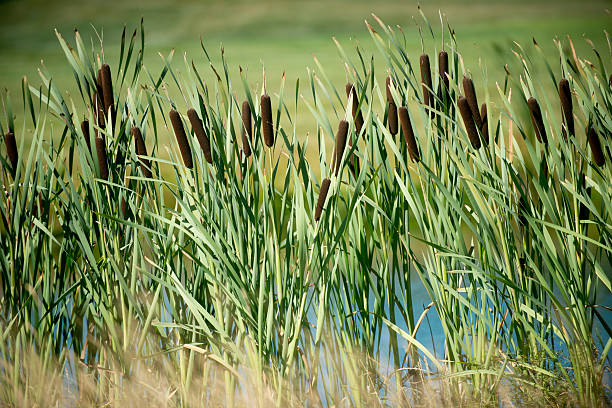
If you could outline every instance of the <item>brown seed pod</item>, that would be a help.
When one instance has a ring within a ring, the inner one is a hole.
[[[272,147],[274,143],[274,133],[272,116],[271,101],[269,95],[266,94],[262,95],[260,100],[262,120],[262,127],[264,139],[266,146]]]
[[[242,105],[242,135],[243,151],[246,157],[249,157],[252,153],[251,145],[252,141],[251,137],[252,133],[251,112],[250,106],[248,101],[244,101]]]
[[[469,138],[472,145],[475,149],[479,149],[481,147],[481,143],[475,126],[473,115],[467,100],[466,97],[461,96],[458,100],[458,107],[464,123]]]
[[[352,114],[355,125],[356,134],[359,135],[363,126],[364,121],[362,115],[361,110],[358,110],[359,102],[356,90],[353,84],[349,83],[346,86],[346,90],[347,98],[350,98],[352,93]]]
[[[89,121],[85,120],[81,122],[81,130],[83,135],[89,151],[91,152],[90,134],[89,131]]]
[[[101,68],[101,75],[103,95],[104,107],[104,112],[107,116],[110,108],[111,116],[114,123],[116,116],[114,104],[114,97],[113,93],[112,80],[110,68],[108,64],[103,64]]]
[[[563,118],[567,129],[570,135],[574,135],[574,121],[572,103],[572,98],[568,79],[562,78],[559,83],[559,91],[560,101],[562,109]]]
[[[481,107],[481,111],[480,115],[482,120],[481,135],[482,140],[484,141],[485,145],[488,145],[489,139],[488,124],[487,111],[487,107],[486,103],[483,103]]]
[[[108,180],[109,172],[108,167],[106,150],[105,145],[105,140],[100,137],[96,137],[96,148],[100,173],[100,178],[104,180]]]
[[[593,126],[589,126],[586,131],[589,144],[591,149],[593,160],[600,168],[605,164],[605,158],[598,135]]]
[[[189,119],[192,126],[193,130],[202,149],[205,158],[208,163],[212,165],[212,156],[211,151],[210,140],[203,127],[203,124],[194,108],[192,108],[187,111],[187,115]]]
[[[329,178],[325,178],[322,182],[321,187],[319,194],[315,211],[315,221],[319,221],[321,216],[331,182]]]
[[[134,143],[136,154],[139,156],[147,156],[146,146],[140,129],[136,126],[131,128],[131,133],[134,138]],[[147,178],[152,178],[152,173],[149,159],[140,158],[140,166],[143,176]]]
[[[98,125],[101,129],[105,127],[104,96],[102,84],[102,69],[98,69],[96,79],[96,86],[97,96],[95,99],[95,109],[98,121]]]
[[[397,107],[392,96],[391,90],[390,85],[391,87],[391,78],[389,75],[386,79],[386,93],[387,97],[388,105],[387,117],[389,130],[392,135],[396,135],[398,132],[398,126]]]
[[[441,93],[443,102],[449,99],[449,79],[448,75],[449,71],[448,60],[448,54],[444,51],[439,51],[439,59],[438,63],[439,67],[439,72],[441,83],[443,88]]]
[[[480,129],[482,128],[482,119],[480,116],[477,98],[473,82],[471,78],[465,77],[463,79],[463,87],[465,95],[473,117],[474,122],[477,128]]]
[[[528,101],[529,109],[532,122],[538,141],[542,143],[547,144],[547,137],[542,115],[539,104],[535,98],[530,97]]]
[[[345,120],[341,120],[339,124],[336,136],[335,157],[335,175],[337,176],[339,172],[342,158],[345,149],[348,130],[348,122]]]
[[[432,88],[432,84],[430,64],[429,57],[427,54],[422,54],[420,57],[420,66],[422,82],[423,96],[423,101],[424,105],[428,106],[433,109],[434,98],[431,90]],[[430,115],[432,115],[434,111],[430,111]]]
[[[18,165],[18,151],[15,137],[13,132],[8,132],[5,136],[5,143],[8,156],[9,160],[11,164],[11,170],[13,177],[16,174]]]
[[[171,121],[174,131],[181,153],[184,164],[187,168],[192,169],[193,165],[192,157],[188,141],[183,125],[182,121],[179,114],[176,110],[172,109],[170,112],[170,117]]]
[[[411,123],[408,110],[407,108],[402,106],[398,111],[399,118],[407,147],[409,153],[412,160],[418,163],[420,160],[420,155]]]
[[[121,211],[122,215],[124,218],[128,218],[126,214],[127,214],[127,202],[125,196],[122,196],[121,199]]]

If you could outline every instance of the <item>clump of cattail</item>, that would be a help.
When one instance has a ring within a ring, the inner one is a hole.
[[[542,143],[547,144],[547,137],[542,115],[541,110],[539,104],[535,98],[530,97],[528,101],[529,109],[532,122],[538,141]]]
[[[348,130],[348,122],[345,120],[341,120],[339,124],[336,136],[335,159],[335,175],[337,176],[339,172],[342,158],[345,149]]]
[[[131,128],[131,133],[134,138],[134,143],[137,156],[147,156],[146,146],[140,129],[136,126]],[[143,174],[146,178],[152,178],[152,173],[150,169],[150,160],[142,158],[139,158],[140,162],[140,167]]]
[[[444,51],[440,51],[439,54],[438,59],[440,82],[442,85],[441,100],[446,103],[449,98],[449,79],[448,75],[449,71],[448,60],[448,54]]]
[[[358,111],[359,102],[356,90],[352,83],[348,83],[346,86],[346,90],[347,98],[350,98],[352,94],[352,114],[355,125],[356,134],[359,135],[364,123],[362,114],[360,109]]]
[[[248,157],[252,154],[251,143],[252,126],[251,119],[251,110],[248,101],[244,101],[242,105],[242,133],[243,151],[246,157]]]
[[[266,146],[272,147],[274,143],[274,134],[272,116],[271,101],[269,95],[265,94],[261,96],[260,102],[261,106],[262,123],[262,127],[264,139]]]
[[[5,143],[8,156],[11,166],[12,175],[15,176],[17,171],[18,163],[18,153],[15,136],[13,132],[8,132],[5,136]]]
[[[96,137],[96,148],[98,161],[100,172],[100,178],[104,180],[108,180],[109,172],[108,167],[106,150],[104,138],[103,140],[101,137]]]
[[[601,145],[600,140],[597,133],[592,125],[589,125],[586,131],[588,142],[590,146],[592,154],[593,159],[596,164],[601,167],[605,164],[605,157]]]
[[[174,131],[181,153],[184,164],[187,168],[192,169],[193,167],[192,157],[188,141],[183,125],[182,121],[179,114],[176,110],[172,109],[170,112],[170,117],[171,121]]]
[[[321,216],[331,182],[329,178],[325,178],[322,182],[321,187],[319,194],[315,211],[315,221],[319,221]]]
[[[572,100],[570,88],[568,79],[562,78],[559,83],[559,93],[562,110],[563,117],[566,128],[570,135],[574,135],[574,122],[572,104]]]
[[[473,117],[475,124],[478,129],[482,129],[482,119],[480,115],[479,110],[476,93],[472,79],[464,76],[463,81],[463,86],[465,97],[467,101]]]
[[[434,100],[433,95],[431,91],[432,87],[431,71],[430,66],[429,56],[426,54],[422,54],[420,57],[420,66],[422,82],[423,96],[423,103],[431,108],[430,115],[433,115],[433,106]]]
[[[458,100],[458,107],[464,123],[469,138],[472,145],[475,149],[479,149],[481,147],[481,143],[475,126],[475,122],[467,98],[461,95]]]
[[[410,119],[408,109],[403,106],[398,109],[399,118],[404,136],[410,156],[413,161],[418,163],[420,160],[420,155],[417,143],[414,135],[413,130]]]
[[[194,132],[203,151],[206,160],[210,165],[212,162],[212,158],[210,142],[209,138],[204,129],[203,124],[194,108],[191,108],[186,112],[192,126]]]
[[[114,123],[116,115],[114,105],[114,97],[113,93],[112,80],[110,68],[108,64],[103,64],[101,68],[101,75],[103,95],[104,106],[104,110],[105,114],[109,114],[109,110]]]
[[[481,107],[481,111],[480,115],[482,120],[481,134],[483,142],[488,145],[489,139],[488,124],[487,111],[487,107],[486,103],[483,103]]]
[[[391,89],[391,78],[389,75],[386,79],[386,93],[388,105],[388,110],[387,114],[388,124],[389,130],[392,135],[396,135],[398,131],[398,126],[397,107],[392,96]]]

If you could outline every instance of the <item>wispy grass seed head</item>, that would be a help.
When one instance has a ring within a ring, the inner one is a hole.
[[[264,140],[267,147],[272,147],[274,143],[274,133],[272,115],[271,101],[269,95],[266,94],[262,95],[260,100],[262,120],[262,128]]]
[[[182,157],[184,165],[191,170],[193,168],[193,164],[191,152],[186,134],[183,125],[182,121],[179,114],[176,110],[172,109],[169,114],[170,118],[179,147]]]
[[[187,115],[190,121],[193,130],[199,143],[202,150],[205,158],[208,163],[212,165],[212,156],[211,151],[210,140],[207,134],[204,129],[203,124],[194,108],[190,108],[187,112]]]

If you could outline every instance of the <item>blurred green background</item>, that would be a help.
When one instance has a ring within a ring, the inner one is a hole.
[[[421,43],[416,24],[423,24],[415,1],[322,0],[293,2],[274,0],[244,1],[194,1],[148,0],[126,1],[10,0],[0,2],[0,86],[9,90],[15,99],[21,99],[21,78],[25,75],[34,86],[40,82],[36,71],[42,60],[61,88],[77,94],[70,69],[52,29],[57,28],[69,42],[73,39],[72,30],[77,27],[85,39],[90,39],[98,46],[94,27],[104,36],[105,58],[114,70],[118,58],[121,33],[126,24],[128,37],[144,16],[146,37],[145,64],[152,73],[157,74],[163,65],[158,53],[167,54],[175,48],[174,66],[183,70],[183,53],[200,65],[205,78],[211,78],[211,71],[206,68],[206,59],[200,47],[200,36],[212,55],[218,58],[221,44],[225,50],[232,76],[238,79],[239,65],[246,69],[249,83],[254,86],[261,86],[262,62],[266,66],[268,92],[273,95],[278,88],[282,73],[286,73],[288,92],[293,92],[296,78],[302,78],[302,92],[306,94],[307,67],[314,67],[313,54],[317,57],[336,86],[343,90],[346,79],[345,70],[332,39],[334,35],[348,52],[357,43],[381,62],[363,21],[374,23],[370,13],[374,12],[388,25],[402,25],[409,42],[408,51],[417,65],[421,51]],[[532,36],[536,38],[553,65],[558,55],[552,40],[570,35],[579,54],[590,57],[592,53],[585,37],[593,40],[609,67],[610,53],[604,32],[605,27],[611,27],[611,1],[533,0],[505,1],[497,0],[436,0],[424,2],[421,6],[433,26],[440,28],[439,9],[455,30],[466,68],[479,71],[479,60],[487,68],[490,92],[495,92],[495,81],[504,78],[504,63],[515,60],[511,53],[514,40],[530,48]],[[303,116],[300,112],[300,132],[313,131],[314,120],[305,108]],[[434,41],[426,34],[425,48],[432,56],[441,45],[439,37]],[[240,83],[234,83],[238,98],[242,98]],[[380,68],[377,77],[385,74]]]

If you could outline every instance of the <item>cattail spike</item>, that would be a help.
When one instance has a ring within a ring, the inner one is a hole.
[[[134,138],[134,143],[137,156],[147,156],[146,146],[140,129],[136,126],[131,128],[131,133]],[[140,158],[140,167],[144,177],[148,178],[152,178],[152,172],[150,169],[150,160],[144,158]]]
[[[102,69],[98,69],[96,79],[96,83],[97,97],[95,100],[95,104],[96,104],[95,108],[98,119],[98,125],[101,129],[105,127],[105,123],[104,100],[104,93],[102,83]]]
[[[589,145],[591,149],[593,160],[596,164],[600,167],[604,166],[605,162],[605,158],[598,135],[593,126],[589,126],[586,131]]]
[[[5,136],[5,143],[8,156],[9,160],[11,164],[11,170],[13,177],[16,174],[18,165],[18,151],[15,137],[13,132],[8,132]]]
[[[481,107],[481,111],[480,115],[482,120],[481,135],[482,140],[484,141],[485,145],[488,145],[489,141],[488,123],[487,112],[487,107],[486,103],[483,103]]]
[[[104,138],[103,140],[101,137],[96,137],[96,148],[100,173],[100,178],[104,180],[108,180],[109,172],[108,167],[106,150]]]
[[[101,75],[103,95],[104,106],[104,110],[105,114],[108,114],[110,109],[111,116],[114,122],[116,118],[114,103],[114,97],[113,93],[112,80],[110,68],[108,64],[103,64],[101,70]]]
[[[471,78],[465,77],[463,79],[463,87],[466,99],[472,113],[473,119],[477,128],[480,129],[482,128],[482,119],[480,116],[476,94],[473,82]]]
[[[448,58],[448,54],[444,51],[439,51],[439,72],[441,83],[443,87],[441,95],[442,95],[442,101],[446,103],[449,97],[449,79],[448,75],[449,73]]]
[[[347,98],[350,98],[352,94],[352,115],[355,125],[356,134],[359,135],[363,126],[364,122],[361,110],[358,110],[359,102],[356,90],[352,83],[348,83],[346,86],[346,90]]]
[[[192,169],[193,165],[192,157],[188,141],[183,125],[182,121],[179,114],[176,110],[172,109],[170,112],[170,117],[171,121],[174,131],[181,153],[184,164],[187,168]]]
[[[89,121],[85,120],[81,122],[81,130],[83,135],[89,151],[91,152],[90,134],[89,131]]]
[[[432,84],[430,64],[429,56],[426,54],[422,54],[420,57],[420,66],[422,82],[423,96],[423,101],[424,105],[429,106],[432,110],[429,111],[430,115],[433,115],[433,110],[434,98],[432,92]]]
[[[403,106],[399,108],[398,113],[401,126],[410,156],[413,161],[418,163],[420,160],[420,155],[417,143],[414,135],[413,130],[410,119],[408,109]]]
[[[271,102],[269,95],[265,94],[261,96],[260,102],[261,106],[262,123],[262,127],[264,139],[266,146],[272,147],[274,143],[274,135],[272,115]]]
[[[211,151],[210,140],[203,127],[203,124],[194,108],[192,108],[187,111],[187,115],[189,119],[192,126],[194,132],[203,151],[205,159],[210,164],[212,164],[212,156]]]
[[[336,136],[335,159],[335,175],[337,176],[339,172],[342,158],[343,156],[346,144],[346,140],[348,131],[348,122],[345,120],[341,120],[339,124]]]
[[[325,178],[322,182],[321,187],[319,194],[315,211],[315,221],[319,221],[321,216],[331,182],[329,178]]]
[[[252,141],[251,137],[252,133],[251,110],[248,101],[244,101],[242,105],[242,133],[243,151],[246,157],[249,157],[252,153],[251,145]]]
[[[563,116],[563,117],[567,130],[571,136],[575,134],[573,111],[571,91],[570,90],[569,81],[564,78],[559,81],[559,93]]]
[[[528,101],[529,109],[532,122],[538,141],[542,143],[547,144],[547,136],[540,107],[536,99],[531,96]]]
[[[386,79],[386,92],[388,104],[388,110],[387,114],[389,131],[392,135],[396,135],[398,132],[398,126],[397,107],[392,96],[391,89],[391,78],[389,75]]]
[[[466,97],[461,96],[458,100],[458,107],[464,123],[469,138],[472,145],[475,149],[479,149],[481,147],[481,143],[476,129],[472,112]]]

